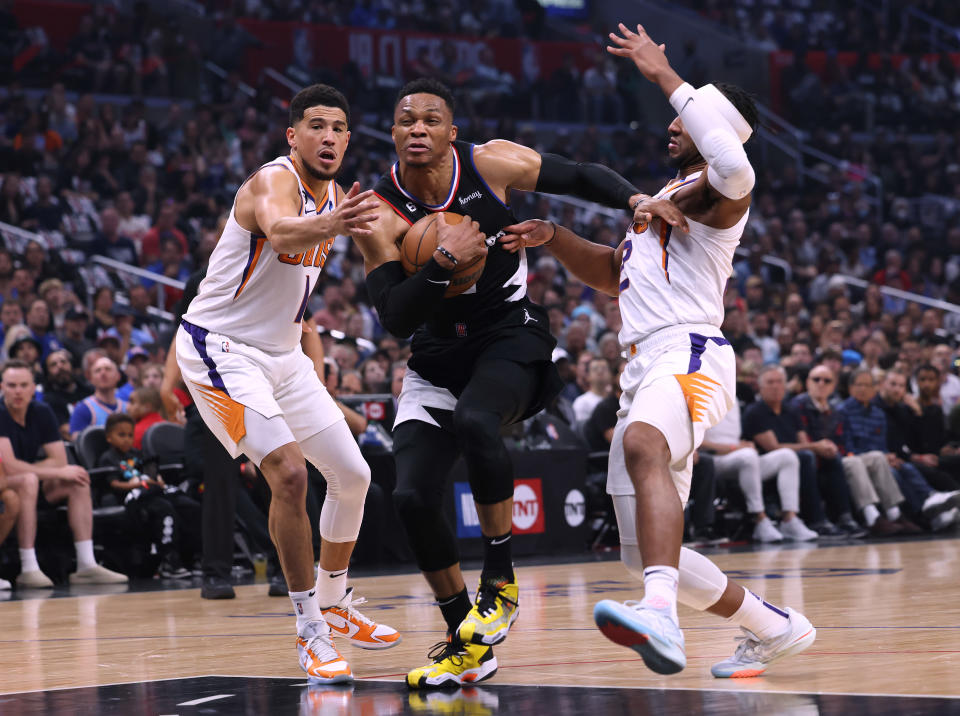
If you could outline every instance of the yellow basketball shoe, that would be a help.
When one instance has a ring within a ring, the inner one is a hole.
[[[498,644],[506,638],[510,628],[518,616],[518,586],[516,582],[500,581],[496,582],[480,580],[476,601],[472,609],[458,627],[458,636],[462,642],[492,646]]]
[[[308,622],[303,628],[297,639],[297,648],[300,666],[306,673],[311,684],[327,684],[348,683],[354,680],[349,664],[339,653],[333,643],[330,630],[326,622],[319,620]]]
[[[347,638],[352,645],[367,649],[384,649],[392,647],[400,642],[401,636],[394,628],[375,622],[358,611],[355,606],[366,602],[365,598],[353,598],[353,587],[350,587],[338,603],[322,610],[323,617],[329,625],[333,633]]]
[[[407,686],[412,689],[424,689],[456,687],[465,684],[477,683],[492,677],[497,671],[497,662],[491,648],[487,646],[461,643],[454,637],[448,635],[447,640],[434,645],[428,654],[434,663],[414,669],[407,674]]]

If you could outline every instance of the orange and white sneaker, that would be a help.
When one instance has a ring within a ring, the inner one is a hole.
[[[732,658],[714,664],[711,668],[711,673],[718,678],[742,678],[759,676],[765,672],[771,663],[803,651],[814,643],[817,631],[805,616],[788,607],[785,611],[788,615],[789,627],[784,633],[766,640],[762,640],[742,626],[743,635],[737,638],[739,644]]]
[[[394,646],[400,642],[401,636],[396,630],[389,626],[377,623],[360,613],[354,606],[367,602],[364,598],[353,598],[353,588],[349,587],[336,605],[322,609],[323,616],[333,633],[347,638],[352,645],[367,649],[386,649]]]
[[[297,639],[297,647],[300,666],[306,672],[309,682],[315,684],[328,684],[349,683],[353,681],[353,676],[349,665],[334,646],[330,629],[323,620],[307,622]]]

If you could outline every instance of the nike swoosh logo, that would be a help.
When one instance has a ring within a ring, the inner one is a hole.
[[[331,629],[339,634],[349,638],[354,636],[360,629],[359,625],[353,623],[337,615],[325,614],[325,619]]]
[[[450,280],[439,281],[435,280],[427,279],[428,282],[438,285],[444,285],[446,286],[450,284]]]
[[[328,578],[336,578],[346,574],[347,570],[344,570],[338,573],[331,573]]]
[[[312,591],[308,593],[308,597],[313,597],[315,595],[315,591]]]
[[[502,544],[509,540],[511,536],[507,536],[498,540],[491,540],[490,544],[493,545],[497,545]]]

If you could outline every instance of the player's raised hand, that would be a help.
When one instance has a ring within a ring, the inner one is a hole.
[[[374,212],[379,206],[379,202],[375,198],[372,190],[361,191],[359,183],[355,182],[346,193],[342,201],[330,214],[326,215],[328,228],[325,232],[327,237],[338,235],[369,236],[372,232],[368,223],[375,221],[380,215]]]
[[[505,235],[501,237],[500,241],[504,249],[513,254],[521,248],[539,246],[551,241],[556,236],[556,225],[552,222],[536,219],[521,222],[517,224],[504,227]]]
[[[458,263],[470,262],[479,256],[486,256],[488,249],[485,242],[486,236],[479,229],[479,224],[468,216],[464,216],[460,222],[455,224],[448,224],[444,217],[441,217],[437,224],[437,246],[442,247],[455,257]]]
[[[647,34],[643,26],[638,24],[636,32],[631,31],[625,24],[619,23],[620,35],[609,33],[609,37],[614,46],[607,45],[607,51],[612,54],[631,59],[648,80],[656,83],[660,74],[666,70],[670,70],[670,66],[665,54],[665,44],[658,45]]]
[[[690,231],[689,226],[685,217],[676,204],[667,199],[658,199],[648,198],[637,203],[634,212],[634,223],[648,224],[656,217],[686,232]]]

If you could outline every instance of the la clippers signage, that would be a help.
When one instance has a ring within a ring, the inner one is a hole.
[[[513,511],[513,534],[520,534],[543,533],[545,524],[543,500],[541,482],[539,478],[515,480]]]

